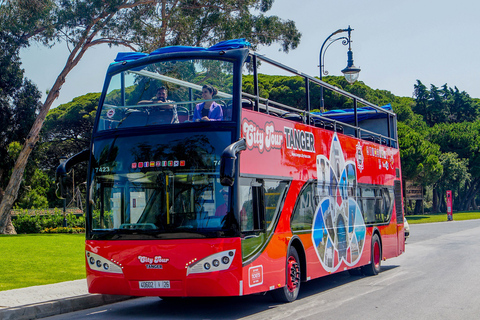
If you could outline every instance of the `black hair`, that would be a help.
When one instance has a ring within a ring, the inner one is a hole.
[[[217,89],[210,85],[205,85],[201,88],[203,89],[207,89],[211,94],[212,92],[212,97],[214,97],[217,93],[218,92]]]

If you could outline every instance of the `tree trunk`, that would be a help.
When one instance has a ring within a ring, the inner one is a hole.
[[[74,41],[74,46],[71,50],[64,67],[47,96],[45,102],[40,111],[27,137],[21,152],[16,162],[3,199],[0,204],[0,234],[7,232],[7,225],[10,220],[10,211],[17,197],[19,188],[28,159],[39,138],[39,134],[46,116],[54,100],[58,97],[61,87],[65,82],[66,77],[82,58],[88,48],[98,44],[116,44],[125,45],[133,49],[128,42],[113,39],[95,39],[96,35],[103,30],[109,21],[115,16],[116,12],[122,9],[127,9],[134,8],[140,5],[147,5],[155,2],[152,0],[146,0],[145,1],[125,2],[121,3],[117,6],[101,12],[95,17],[94,17],[89,25],[85,26],[81,36]]]
[[[433,188],[432,195],[432,213],[438,213],[438,193],[437,188]]]
[[[461,204],[461,206],[459,206],[460,210],[468,210],[471,202],[472,200],[476,195],[477,190],[479,186],[480,180],[480,179],[475,179],[475,180],[471,182],[471,185],[467,192],[465,194],[464,200]]]
[[[415,204],[414,214],[422,214],[422,204],[423,200],[417,200],[416,199]]]
[[[442,194],[441,197],[441,203],[440,212],[445,212],[446,214],[447,210],[446,203],[446,198],[444,194]]]

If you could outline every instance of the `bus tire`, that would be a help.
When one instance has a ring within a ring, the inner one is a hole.
[[[367,265],[362,267],[362,270],[365,275],[370,276],[376,275],[380,272],[381,264],[382,250],[380,240],[378,234],[375,233],[372,237],[371,252],[371,260],[370,264]]]
[[[282,302],[290,302],[295,301],[297,297],[300,289],[301,276],[301,272],[300,261],[299,256],[295,248],[291,246],[288,251],[287,255],[286,266],[286,285],[283,287],[272,291],[272,295],[275,301]]]

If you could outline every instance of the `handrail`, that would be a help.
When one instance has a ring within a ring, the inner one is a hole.
[[[318,84],[328,89],[350,98],[355,99],[359,102],[367,106],[369,106],[382,112],[390,114],[395,115],[392,111],[382,109],[378,106],[363,99],[343,90],[339,88],[329,84],[323,81],[303,73],[297,70],[284,65],[262,55],[255,52],[250,52],[250,54],[255,56],[259,59],[284,70],[300,76],[308,79],[313,82]]]
[[[197,90],[202,91],[202,86],[185,81],[170,77],[149,71],[144,70],[138,71],[129,70],[128,72],[129,72],[147,77],[153,78],[159,80],[170,82],[178,85]],[[217,96],[225,98],[232,98],[232,95],[224,92],[218,91]]]
[[[262,110],[269,114],[272,112],[282,116],[292,112],[301,115],[303,124],[314,119],[320,120],[333,124],[335,131],[339,124],[345,127],[353,128],[356,137],[361,138],[361,133],[365,132],[380,139],[396,142],[398,137],[390,137],[355,126],[351,124],[336,120],[323,115],[315,114],[306,110],[293,107],[261,97],[258,95],[241,92],[242,98],[248,98],[254,100],[258,107],[258,111]],[[303,77],[306,82],[310,81],[336,93],[354,100],[354,113],[356,116],[357,108],[357,103],[370,107],[376,112],[380,112],[387,115],[387,121],[390,121],[390,116],[396,118],[396,114],[391,111],[387,110],[332,85],[277,62],[260,54],[253,52],[249,52],[253,57],[296,75]],[[130,70],[128,72],[147,77],[176,84],[185,87],[201,91],[203,86],[145,70],[136,71]],[[129,106],[137,108],[160,105],[169,105],[173,104],[180,105],[184,105],[197,103],[205,101],[217,101],[223,99],[217,99],[194,101],[186,101],[170,103],[159,103],[153,104]],[[232,99],[233,95],[224,92],[218,91],[217,96],[223,98]],[[391,123],[388,123],[389,128]]]

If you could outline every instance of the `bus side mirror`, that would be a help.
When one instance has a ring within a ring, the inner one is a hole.
[[[65,186],[66,178],[67,174],[73,166],[81,162],[87,161],[89,160],[90,150],[86,149],[68,159],[60,164],[57,168],[55,176],[56,184],[57,184],[56,191],[57,198],[64,199],[66,195]]]
[[[65,199],[66,197],[66,192],[64,187],[66,178],[66,176],[61,175],[63,176],[57,177],[56,178],[56,191],[55,191],[57,198],[61,199]]]
[[[235,176],[236,160],[237,159],[236,154],[241,151],[246,150],[246,143],[244,138],[239,140],[226,147],[223,152],[221,157],[220,168],[220,181],[223,186],[229,186],[229,187],[233,186],[235,180]]]

